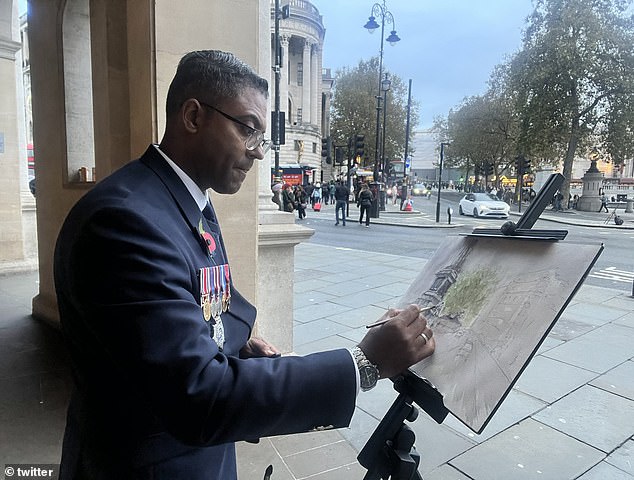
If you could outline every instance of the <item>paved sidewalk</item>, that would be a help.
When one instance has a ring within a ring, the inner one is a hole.
[[[426,480],[565,479],[598,480],[633,480],[634,472],[634,299],[624,292],[583,285],[483,434],[475,435],[451,416],[441,426],[422,413],[412,425],[422,458],[420,470]],[[58,332],[30,318],[31,300],[37,291],[37,272],[0,275],[0,459],[0,463],[58,463],[70,383],[66,354]],[[365,333],[364,325],[377,318],[402,295],[426,261],[422,259],[305,243],[296,248],[294,307],[294,349],[300,354],[331,348],[354,346]],[[256,445],[243,443],[238,446],[240,479],[260,480],[268,463],[275,465],[272,480],[336,480],[362,479],[366,471],[356,463],[356,455],[396,397],[389,381],[382,381],[376,389],[358,396],[358,408],[349,429],[263,439]],[[426,224],[434,221],[428,210],[409,216],[394,212],[393,216]],[[335,215],[328,205],[319,215]]]
[[[426,480],[455,479],[543,479],[622,480],[634,478],[634,299],[624,293],[583,285],[483,434],[475,435],[452,416],[439,426],[424,413],[411,425],[417,436],[417,447],[422,456],[420,471]],[[337,347],[353,347],[365,333],[364,325],[376,318],[403,293],[426,261],[418,259],[303,243],[296,251],[295,316],[295,351],[301,354]],[[261,462],[252,472],[263,471],[264,465],[276,461],[280,478],[350,479],[363,477],[364,471],[355,464],[355,454],[365,443],[397,395],[386,380],[371,392],[359,394],[357,409],[351,427],[339,431],[263,440],[260,446],[241,447],[242,458],[249,457],[254,464]],[[364,278],[359,279],[359,267],[364,269]],[[305,455],[303,464],[298,458]]]

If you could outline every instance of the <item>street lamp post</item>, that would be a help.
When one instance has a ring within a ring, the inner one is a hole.
[[[440,222],[440,207],[441,187],[442,173],[444,154],[444,147],[449,145],[449,143],[443,142],[440,145],[440,158],[439,167],[438,190],[437,194],[436,215],[436,223]]]
[[[382,136],[381,159],[381,167],[384,175],[386,170],[385,149],[386,134],[387,100],[387,94],[391,86],[391,82],[388,77],[388,73],[385,73],[385,77],[381,83],[381,90],[383,93],[383,115]]]
[[[410,127],[410,119],[411,101],[412,79],[409,79],[408,91],[408,95],[407,114],[406,121],[405,144],[405,148],[403,168],[403,183],[405,183],[406,179],[407,164],[408,156],[409,145]]]
[[[381,99],[380,93],[382,85],[383,75],[382,67],[383,65],[383,55],[385,23],[391,24],[394,27],[394,19],[392,13],[387,10],[386,1],[382,0],[382,4],[376,3],[372,6],[371,14],[368,21],[364,26],[372,34],[379,26],[375,19],[380,16],[381,38],[379,57],[378,93],[376,97],[377,101],[376,129],[375,136],[376,141],[375,146],[375,158],[373,174],[375,181],[378,181],[379,163],[379,145],[380,123]],[[386,39],[392,46],[400,40],[394,29]]]

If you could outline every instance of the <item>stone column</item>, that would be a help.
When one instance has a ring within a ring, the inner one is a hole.
[[[311,82],[310,86],[311,98],[311,112],[310,119],[311,123],[319,128],[320,122],[319,120],[321,108],[321,103],[319,100],[319,96],[321,81],[321,64],[320,60],[321,52],[318,45],[314,43],[311,58]]]
[[[311,44],[307,39],[305,41],[303,52],[303,75],[302,98],[302,123],[306,124],[310,123],[311,95],[310,85],[311,81]]]
[[[598,212],[601,206],[601,200],[599,195],[599,191],[603,183],[604,175],[597,169],[596,160],[592,160],[590,168],[586,172],[583,178],[583,185],[582,194],[577,204],[577,210],[582,211]]]
[[[24,260],[24,250],[22,224],[21,185],[19,135],[20,129],[18,123],[17,72],[21,65],[16,64],[16,55],[21,46],[15,37],[19,34],[19,25],[15,28],[14,18],[10,18],[8,22],[3,22],[0,26],[0,87],[0,170],[1,174],[0,179],[0,260],[3,264]],[[17,17],[17,12],[10,8],[13,16]]]

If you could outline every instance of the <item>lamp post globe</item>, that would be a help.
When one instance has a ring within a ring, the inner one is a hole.
[[[375,3],[372,7],[371,14],[367,23],[363,26],[371,33],[379,27],[379,23],[375,20],[380,19],[381,35],[379,58],[378,91],[376,96],[377,100],[376,115],[375,146],[375,150],[373,176],[375,181],[379,181],[379,163],[381,159],[379,153],[380,122],[381,102],[381,92],[384,92],[384,97],[389,89],[389,84],[384,90],[383,81],[383,61],[384,41],[387,40],[392,46],[400,40],[394,27],[387,39],[385,37],[385,25],[389,24],[395,27],[394,17],[391,12],[387,10],[386,4],[386,0],[381,3]],[[374,209],[378,218],[378,208]]]

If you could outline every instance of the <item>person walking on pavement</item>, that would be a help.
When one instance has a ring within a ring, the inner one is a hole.
[[[407,182],[404,181],[401,187],[400,196],[400,210],[403,210],[403,206],[406,201],[408,197],[408,189]]]
[[[321,203],[322,191],[320,184],[321,183],[316,183],[313,190],[312,189],[311,198],[311,205],[314,209],[315,203]]]
[[[298,218],[301,220],[306,217],[306,211],[307,203],[308,199],[304,190],[301,185],[296,185],[294,190],[294,194],[296,203],[295,205],[298,212]]]
[[[282,200],[285,212],[293,212],[295,208],[296,201],[295,197],[293,193],[292,186],[289,184],[285,184],[283,189],[282,196]]]
[[[334,204],[336,200],[335,199],[335,195],[336,187],[334,183],[334,182],[331,181],[328,186],[329,195],[330,201],[333,205]]]
[[[344,185],[342,181],[338,181],[334,193],[334,197],[336,204],[335,210],[336,214],[336,221],[335,225],[339,225],[339,212],[341,211],[342,222],[344,227],[346,224],[346,208],[350,193],[348,188]]]
[[[364,213],[366,218],[366,227],[369,227],[370,221],[369,215],[369,211],[372,205],[373,196],[367,184],[363,183],[361,186],[361,190],[359,194],[358,201],[358,206],[360,207],[360,211],[359,224],[361,225],[363,222]]]
[[[607,197],[604,192],[601,196],[601,206],[598,212],[602,212],[604,208],[606,213],[609,213],[608,205],[608,201]]]

